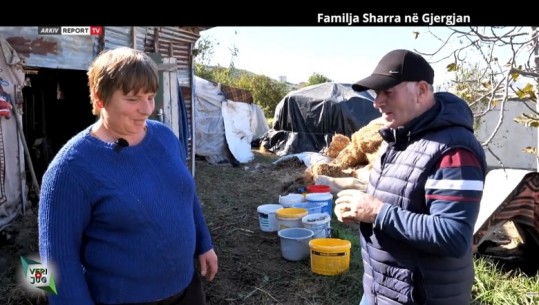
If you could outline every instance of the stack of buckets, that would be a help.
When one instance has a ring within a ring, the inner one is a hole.
[[[311,185],[307,188],[307,195],[291,193],[285,196],[279,196],[279,204],[265,204],[258,207],[260,229],[265,232],[277,232],[281,242],[281,254],[287,261],[300,261],[311,257],[311,272],[322,275],[336,275],[348,270],[349,266],[351,244],[350,241],[330,237],[330,224],[333,211],[333,196],[328,185]]]

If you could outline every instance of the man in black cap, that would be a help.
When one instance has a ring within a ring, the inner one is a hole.
[[[373,165],[366,194],[356,190],[345,190],[338,194],[335,210],[336,218],[345,223],[360,223],[360,239],[364,269],[363,282],[364,293],[360,305],[394,305],[398,304],[459,305],[470,304],[474,275],[472,251],[473,229],[478,216],[486,170],[485,154],[473,131],[473,114],[466,102],[451,93],[443,92],[433,93],[434,71],[427,61],[420,55],[408,50],[394,50],[384,56],[370,76],[353,84],[353,90],[360,91],[371,89],[376,92],[374,107],[380,111],[387,124],[380,132],[384,140],[378,160]]]

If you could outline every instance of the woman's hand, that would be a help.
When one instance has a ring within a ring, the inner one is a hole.
[[[210,248],[210,250],[200,255],[199,256],[199,260],[201,271],[201,276],[205,278],[209,281],[212,281],[216,274],[218,270],[218,259],[216,254],[214,250]]]

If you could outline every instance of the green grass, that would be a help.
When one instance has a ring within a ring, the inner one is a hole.
[[[363,269],[359,237],[357,229],[352,228],[337,221],[335,215],[333,215],[332,223],[331,236],[333,238],[338,238],[350,241],[351,242],[350,261],[350,269],[349,276],[353,277],[358,283],[357,287],[349,290],[345,293],[362,296],[363,292],[362,281]]]
[[[475,282],[473,289],[473,305],[524,305],[539,304],[539,275],[529,277],[522,273],[517,271],[505,272],[500,270],[499,266],[495,263],[485,258],[479,257],[474,262],[476,271]]]
[[[478,257],[474,259],[475,271],[476,271],[475,282],[472,292],[472,305],[526,305],[539,304],[539,274],[532,277],[518,271],[504,272],[499,265],[488,259],[483,257]],[[351,252],[350,269],[363,271],[358,234],[357,230],[344,225],[336,221],[332,221],[333,226],[332,231],[332,237],[344,239],[351,241],[353,251]]]
[[[285,304],[307,304],[311,305],[330,304],[358,304],[363,291],[362,284],[363,269],[357,229],[345,225],[337,221],[333,214],[332,225],[332,237],[349,240],[352,244],[349,271],[336,276],[315,275],[311,272],[309,262],[287,265],[287,275],[285,282],[282,277],[275,281],[269,276],[269,284],[260,286],[265,292],[258,291],[241,304],[274,305],[276,300],[266,295],[272,295],[283,300],[292,300],[293,296],[301,293],[302,299],[296,299]],[[244,209],[247,202],[256,202],[250,209],[254,209],[256,204],[273,202],[280,192],[282,181],[290,181],[297,177],[297,169],[279,170],[271,169],[259,172],[234,169],[230,167],[198,165],[198,183],[202,198],[208,207],[213,202],[218,203],[219,218],[223,212],[223,206],[241,204],[240,210]],[[476,271],[475,283],[472,292],[472,305],[518,305],[539,304],[539,297],[532,297],[533,293],[539,292],[539,276],[530,277],[515,271],[509,273],[501,271],[501,267],[483,257],[477,257],[474,262]],[[233,288],[218,290],[219,286],[213,286],[209,293],[215,296],[212,300],[222,300],[214,304],[226,304],[226,298],[236,293],[246,293],[253,290],[251,282],[241,286],[242,281],[238,281]],[[278,157],[271,154],[256,153],[256,163],[269,164]],[[223,264],[221,275],[237,268],[238,260],[232,260],[229,269]],[[283,266],[287,263],[280,260],[274,268],[281,277]],[[223,244],[223,250],[231,246],[225,238],[219,237],[215,241]],[[257,277],[256,273],[249,276],[247,269],[242,272],[242,278]],[[219,228],[219,232],[223,232],[224,228]],[[220,263],[225,261],[225,254]],[[256,168],[253,164],[249,168]],[[219,177],[217,184],[215,177]],[[235,209],[233,215],[238,214]],[[218,218],[220,224],[223,219]],[[244,196],[239,200],[240,195]]]
[[[266,118],[266,120],[268,124],[269,127],[271,128],[273,126],[273,122],[274,118]]]

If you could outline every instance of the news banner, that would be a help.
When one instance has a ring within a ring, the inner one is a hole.
[[[38,35],[68,35],[89,36],[99,36],[103,35],[103,26],[38,26]]]

